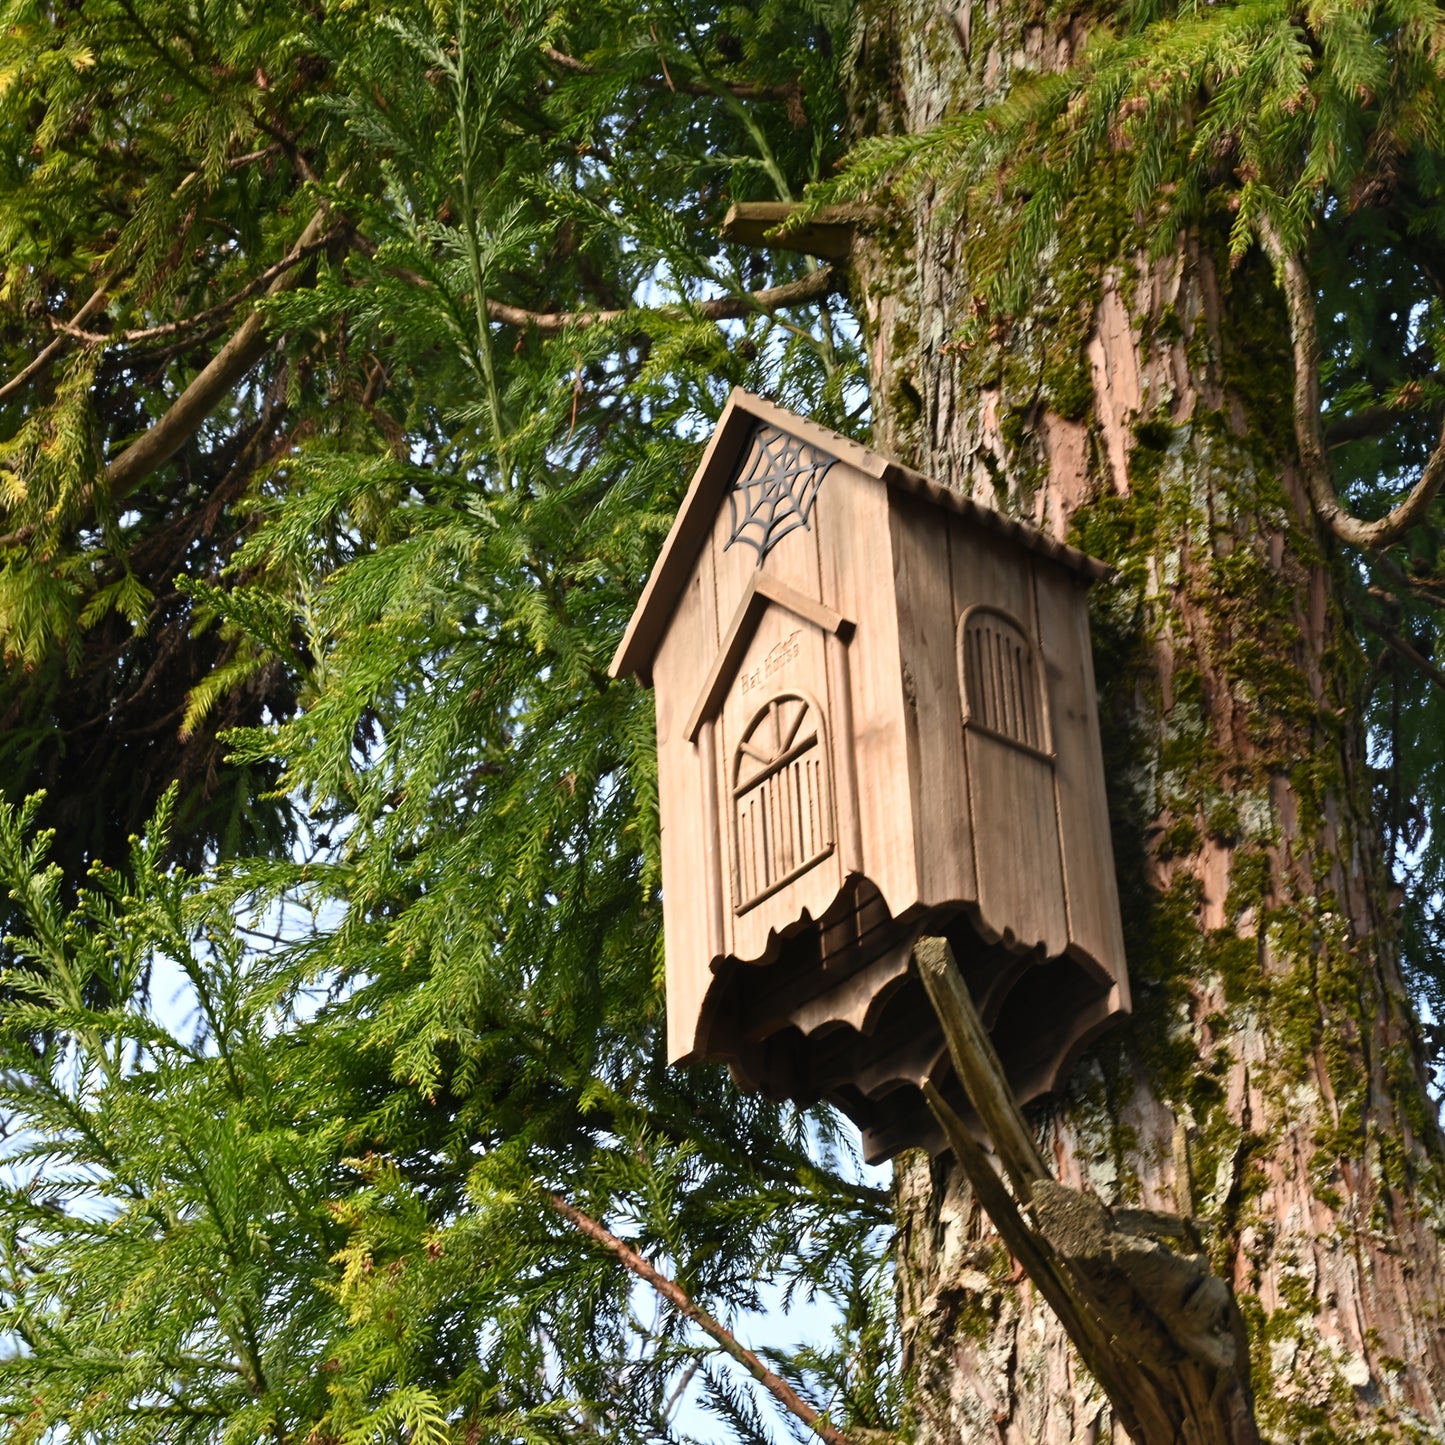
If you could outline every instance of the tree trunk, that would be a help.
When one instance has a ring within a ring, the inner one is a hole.
[[[1418,1027],[1397,966],[1388,870],[1371,800],[1362,721],[1365,669],[1341,610],[1348,563],[1317,529],[1293,464],[1288,333],[1282,302],[1261,256],[1229,269],[1218,236],[1184,236],[1171,258],[1145,265],[1101,168],[1099,189],[1069,219],[1024,316],[982,316],[969,280],[972,229],[960,201],[920,196],[900,233],[859,238],[852,275],[871,350],[876,444],[945,483],[1068,537],[1119,568],[1095,595],[1095,643],[1135,1015],[1079,1066],[1064,1096],[1034,1115],[1055,1178],[1116,1203],[1193,1215],[1248,1324],[1259,1429],[1278,1442],[1445,1439],[1445,1280],[1440,1129],[1426,1089]],[[1004,1252],[950,1160],[908,1155],[898,1165],[900,1311],[919,1441],[1082,1442],[1125,1438],[1054,1318]],[[1013,0],[976,7],[868,0],[851,104],[858,133],[916,130],[1004,93],[1013,76],[1067,63],[1082,30]]]

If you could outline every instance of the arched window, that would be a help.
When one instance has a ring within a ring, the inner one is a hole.
[[[736,750],[732,770],[734,818],[734,903],[739,914],[761,902],[833,852],[834,824],[826,724],[818,705],[800,693],[774,696],[750,721]]]
[[[977,727],[1002,740],[1047,757],[1052,753],[1035,650],[1018,622],[1002,610],[988,606],[974,606],[962,616],[959,634],[959,666],[965,726]]]

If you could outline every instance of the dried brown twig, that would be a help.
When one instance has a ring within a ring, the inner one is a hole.
[[[649,1285],[683,1315],[707,1334],[793,1415],[814,1431],[828,1445],[849,1445],[847,1437],[801,1397],[785,1380],[769,1369],[755,1353],[743,1346],[725,1326],[693,1302],[677,1283],[656,1269],[626,1243],[559,1194],[551,1193],[547,1199],[557,1213],[612,1255],[628,1270]]]

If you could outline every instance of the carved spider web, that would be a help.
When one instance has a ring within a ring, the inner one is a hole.
[[[757,428],[748,464],[741,470],[729,494],[732,528],[727,547],[741,541],[757,550],[759,565],[776,542],[799,527],[807,527],[819,486],[836,459],[796,437],[768,425]]]

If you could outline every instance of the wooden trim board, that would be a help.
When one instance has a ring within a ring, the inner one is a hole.
[[[762,614],[770,604],[776,604],[826,633],[837,635],[845,643],[852,634],[854,624],[830,608],[762,572],[755,572],[750,580],[684,729],[684,737],[694,743],[703,722],[712,715],[728,686]]]

